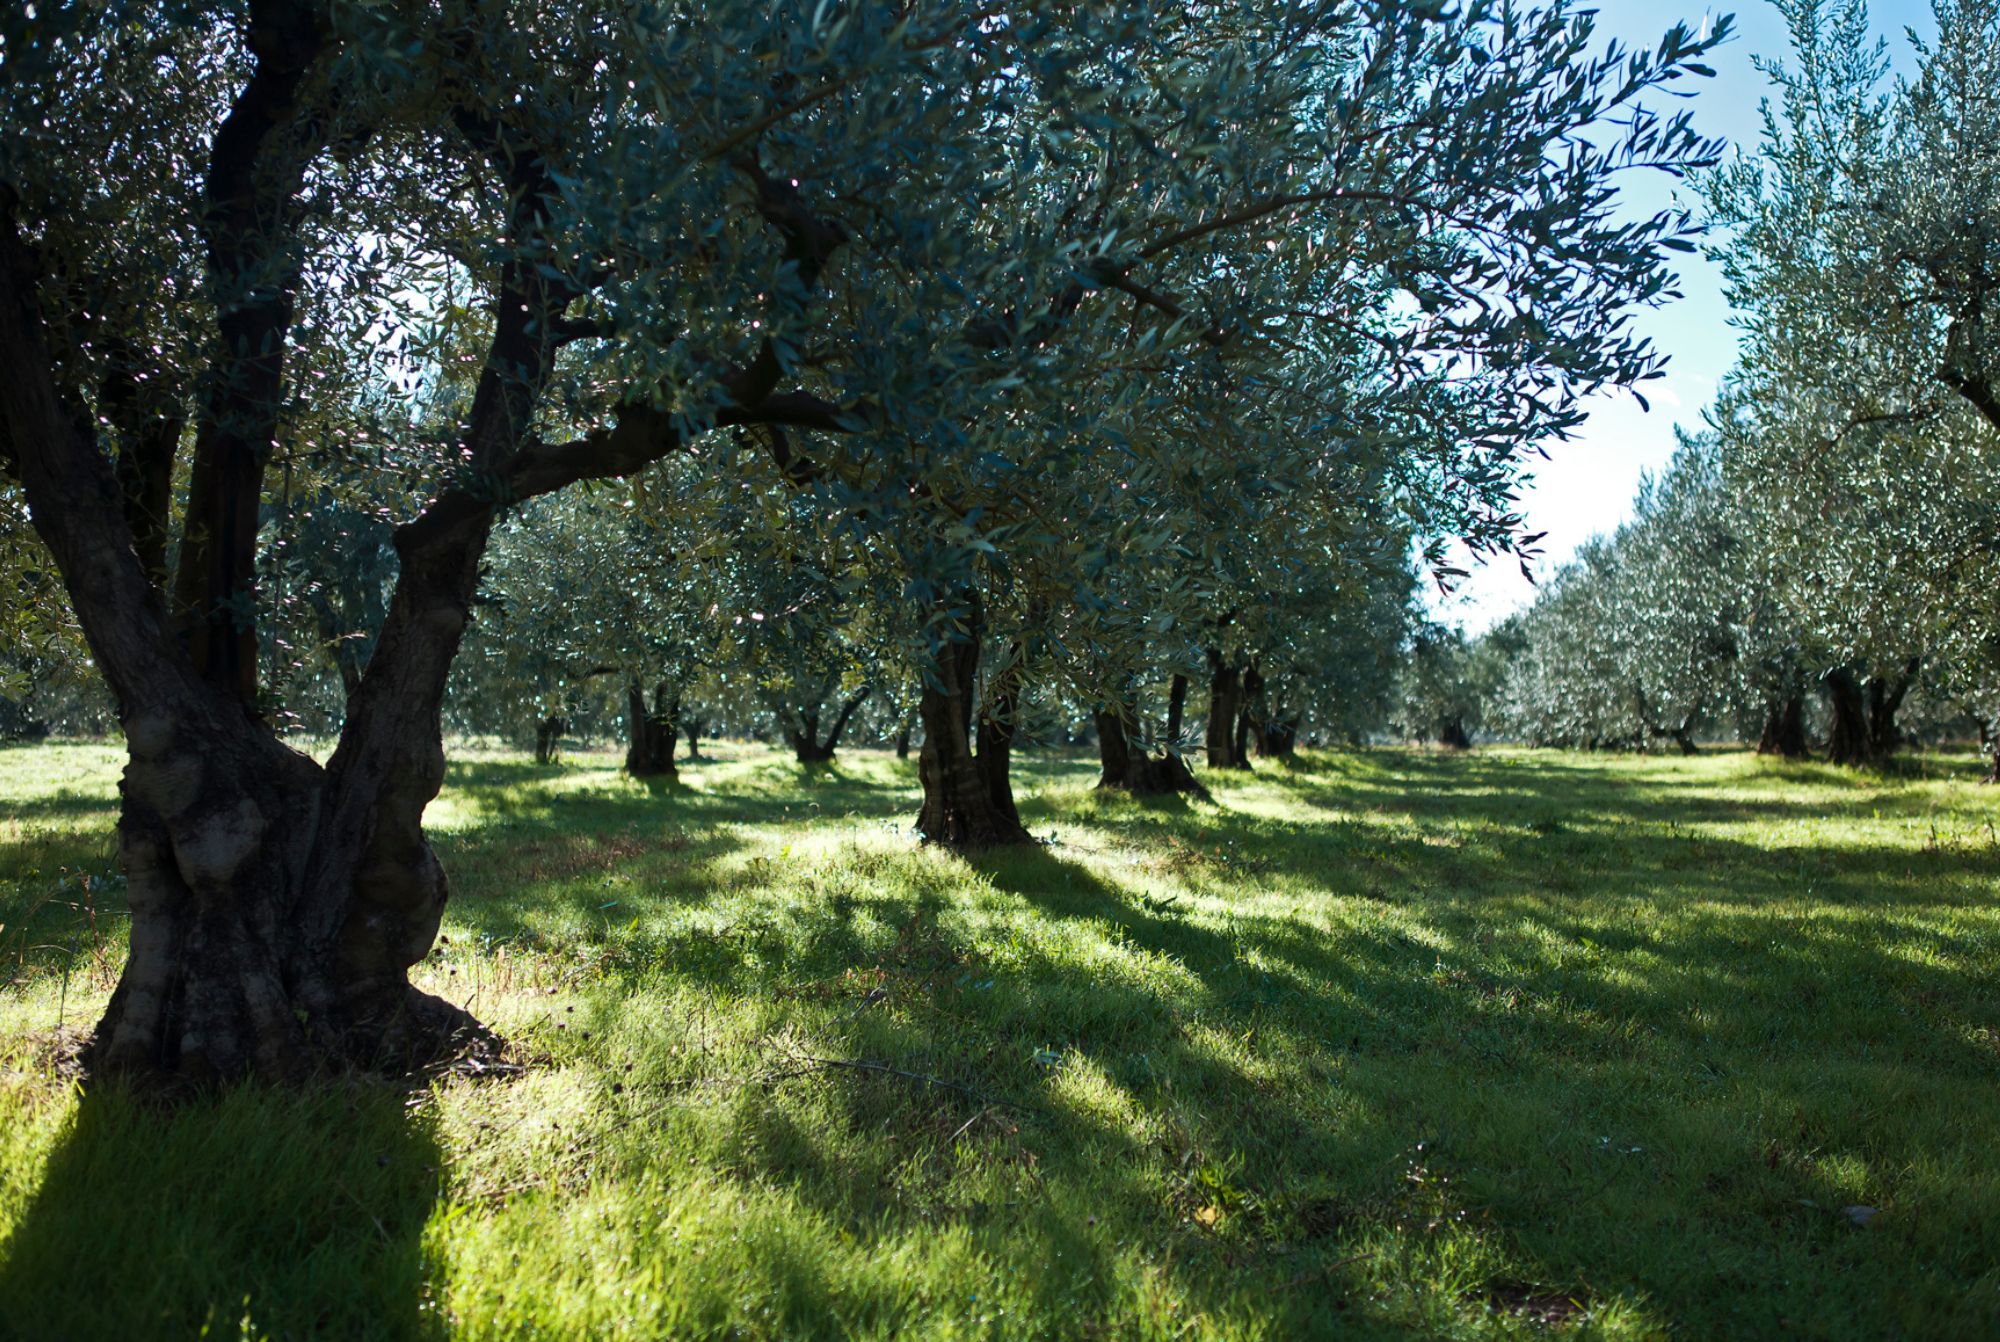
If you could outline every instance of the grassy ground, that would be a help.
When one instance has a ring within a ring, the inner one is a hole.
[[[861,752],[810,776],[772,754],[742,749],[651,792],[596,755],[545,768],[499,753],[462,756],[431,816],[456,887],[444,940],[422,979],[506,1030],[533,1064],[521,1079],[411,1089],[344,1081],[301,1096],[246,1090],[165,1117],[74,1091],[53,1067],[52,1030],[89,1025],[115,972],[121,928],[109,833],[116,754],[90,745],[0,751],[0,1335],[31,1337],[1218,1337],[2000,1337],[2000,909],[1994,795],[1945,758],[1887,777],[1714,754],[1692,761],[1505,752],[1315,756],[1219,786],[1216,806],[1097,798],[1085,760],[1030,757],[1016,774],[1043,850],[967,861],[913,848],[911,767]]]

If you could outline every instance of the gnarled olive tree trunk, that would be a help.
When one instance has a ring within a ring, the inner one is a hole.
[[[1693,756],[1700,753],[1699,746],[1694,740],[1691,726],[1685,720],[1676,726],[1666,727],[1648,724],[1647,733],[1657,739],[1665,738],[1673,741],[1679,752],[1685,756]]]
[[[1794,692],[1779,700],[1767,704],[1765,717],[1757,748],[1759,755],[1773,755],[1792,760],[1807,758],[1809,750],[1804,721],[1803,695]]]
[[[1207,789],[1193,774],[1182,757],[1171,749],[1152,756],[1134,746],[1126,727],[1129,707],[1124,714],[1114,710],[1098,710],[1092,715],[1099,746],[1101,770],[1098,785],[1099,789],[1121,790],[1136,795],[1160,795],[1188,793],[1208,798]]]
[[[1255,742],[1258,754],[1277,759],[1295,754],[1298,738],[1299,720],[1295,717],[1262,719],[1256,728]]]
[[[128,881],[132,928],[129,960],[85,1058],[94,1075],[199,1079],[245,1074],[290,1077],[329,1061],[395,1069],[422,1061],[479,1031],[463,1011],[413,989],[406,975],[432,945],[448,894],[444,873],[421,828],[422,812],[443,781],[440,712],[446,674],[466,621],[486,523],[410,546],[376,653],[353,698],[338,747],[324,768],[281,744],[228,691],[202,678],[169,629],[163,600],[141,577],[135,554],[50,506],[45,537],[62,558],[75,605],[117,695],[130,758],[121,784],[120,855]],[[59,479],[28,467],[43,499],[90,505],[71,492],[100,461],[68,453]]]
[[[212,137],[199,222],[210,332],[199,370],[152,364],[127,369],[144,407],[114,386],[84,388],[77,378],[115,347],[69,320],[48,321],[71,278],[56,250],[64,202],[0,181],[0,465],[17,477],[118,711],[129,750],[118,842],[130,885],[131,953],[85,1059],[95,1075],[294,1076],[328,1064],[400,1065],[429,1057],[477,1028],[462,1011],[414,990],[407,975],[433,942],[448,889],[421,822],[445,775],[440,709],[497,508],[589,480],[624,475],[686,448],[695,429],[655,408],[657,387],[632,387],[607,422],[566,443],[542,441],[533,424],[561,343],[590,333],[565,308],[607,280],[553,238],[565,115],[518,116],[480,95],[485,71],[441,78],[433,89],[438,130],[457,134],[491,170],[496,207],[487,348],[470,405],[441,456],[455,479],[394,535],[399,575],[365,668],[353,679],[338,747],[323,767],[287,748],[257,716],[257,554],[266,467],[285,430],[286,361],[307,254],[307,179],[333,142],[363,144],[373,128],[344,120],[342,91],[358,76],[326,0],[250,0],[241,16],[250,69]],[[768,341],[746,362],[722,360],[715,426],[802,424],[845,433],[851,415],[806,393],[778,391],[785,367]],[[806,289],[846,236],[749,155],[736,165]],[[193,443],[174,573],[164,573],[181,417]],[[806,475],[779,442],[771,449],[790,480]]]
[[[785,735],[794,752],[796,761],[802,764],[827,763],[834,758],[841,737],[852,716],[873,692],[865,686],[844,703],[823,739],[819,735],[820,714],[816,705],[806,710],[786,710],[781,712]]]
[[[1245,711],[1245,690],[1242,670],[1215,648],[1209,651],[1210,675],[1210,699],[1205,738],[1206,757],[1210,769],[1247,769],[1251,767],[1246,753],[1248,726],[1243,720]]]
[[[656,684],[650,708],[643,688],[636,678],[628,681],[626,714],[628,745],[624,770],[633,777],[672,780],[678,776],[675,756],[679,731],[679,700],[670,683],[664,680]]]
[[[538,764],[549,764],[555,762],[560,752],[560,741],[568,726],[567,720],[559,716],[549,716],[538,720],[536,727],[535,759]]]
[[[301,265],[294,241],[304,177],[333,121],[311,72],[334,39],[318,7],[252,5],[254,70],[214,136],[203,223],[216,327],[204,392],[196,401],[194,452],[171,612],[163,573],[161,463],[150,456],[118,471],[102,449],[96,418],[61,381],[36,292],[47,265],[6,210],[0,214],[0,446],[19,478],[97,663],[117,701],[128,752],[117,835],[132,919],[129,960],[84,1058],[93,1076],[136,1078],[293,1077],[329,1063],[400,1067],[432,1057],[478,1029],[461,1010],[412,988],[407,973],[430,949],[446,902],[447,881],[420,823],[444,776],[440,713],[448,672],[467,622],[495,505],[465,492],[395,533],[400,573],[370,660],[351,688],[342,736],[324,767],[285,746],[256,715],[256,533],[265,467],[278,436],[284,357]],[[458,442],[458,457],[473,473],[495,468],[521,441],[554,355],[552,316],[568,298],[525,262],[501,267],[488,355]],[[550,194],[541,163],[517,155],[512,235],[531,233]]]
[[[999,673],[1010,682],[996,686],[986,713],[979,714],[976,755],[973,748],[973,721],[978,708],[977,683],[983,633],[977,596],[970,598],[965,640],[942,645],[936,656],[935,683],[927,677],[919,698],[919,718],[925,734],[917,766],[924,793],[916,830],[928,842],[961,851],[1033,843],[1033,837],[1022,824],[1011,793],[1010,756],[1019,686],[1019,658]]]
[[[1875,758],[1886,758],[1896,752],[1905,742],[1895,719],[1916,678],[1921,662],[1913,657],[1895,673],[1888,676],[1872,676],[1867,683],[1868,735],[1869,750]]]
[[[1852,668],[1840,667],[1828,672],[1822,680],[1831,713],[1827,749],[1829,762],[1846,765],[1863,765],[1872,758],[1866,695],[1859,675]]]

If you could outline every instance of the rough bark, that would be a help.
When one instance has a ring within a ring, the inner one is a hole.
[[[675,755],[678,739],[678,701],[667,682],[657,683],[650,708],[643,687],[633,679],[627,686],[627,725],[628,747],[625,763],[625,771],[633,777],[672,780],[677,776]]]
[[[1895,674],[1885,677],[1871,677],[1867,684],[1868,726],[1868,742],[1871,755],[1878,759],[1886,758],[1896,752],[1904,742],[1896,717],[1916,677],[1921,662],[1912,659]]]
[[[1178,673],[1173,676],[1170,686],[1169,700],[1166,724],[1165,739],[1171,749],[1178,751],[1181,745],[1184,726],[1185,707],[1189,689],[1189,677]]]
[[[925,841],[962,852],[1034,842],[1021,822],[1011,797],[1007,758],[1013,728],[989,718],[981,722],[979,755],[974,755],[971,732],[982,631],[974,597],[964,641],[944,644],[937,652],[934,681],[927,677],[919,697],[919,719],[925,734],[919,754],[919,774],[924,794],[916,828]]]
[[[1256,730],[1255,739],[1258,754],[1267,757],[1285,757],[1294,755],[1297,743],[1299,722],[1296,718],[1276,719],[1266,718],[1259,723]]]
[[[1187,793],[1207,798],[1209,794],[1178,754],[1170,750],[1154,756],[1133,748],[1123,718],[1118,712],[1099,710],[1092,715],[1099,742],[1101,773],[1097,786],[1101,789],[1126,791],[1134,795],[1161,795]]]
[[[311,105],[314,67],[328,50],[330,36],[323,4],[265,2],[253,6],[248,39],[257,64],[212,140],[202,221],[207,288],[215,304],[215,351],[197,416],[187,512],[175,582],[176,604],[188,653],[202,677],[253,710],[257,695],[258,640],[254,616],[257,546],[265,469],[276,444],[284,387],[284,365],[304,259],[297,241],[305,179],[331,128],[331,108]]]
[[[866,700],[872,690],[864,687],[844,703],[823,740],[819,735],[819,714],[816,706],[811,711],[794,714],[785,734],[794,751],[796,762],[803,764],[829,763],[835,756],[840,739],[853,714]]]
[[[1239,728],[1244,706],[1244,692],[1242,671],[1213,648],[1209,653],[1210,671],[1210,699],[1205,741],[1207,761],[1211,769],[1249,769],[1250,764],[1242,749],[1246,733]]]
[[[1782,700],[1769,703],[1757,748],[1759,755],[1776,755],[1789,760],[1805,759],[1809,753],[1804,722],[1803,696],[1794,692]]]
[[[199,620],[187,643],[178,637],[157,584],[157,540],[134,531],[152,525],[152,509],[131,506],[152,486],[119,480],[90,415],[60,384],[34,293],[43,265],[10,217],[0,218],[0,405],[35,525],[52,552],[95,660],[117,702],[128,751],[118,835],[132,921],[128,962],[83,1060],[94,1078],[209,1080],[251,1073],[289,1079],[329,1063],[401,1067],[430,1056],[476,1028],[460,1010],[412,990],[406,974],[431,946],[447,894],[442,870],[421,833],[421,814],[443,779],[439,717],[445,674],[463,628],[490,511],[422,546],[408,546],[377,654],[353,698],[341,742],[324,768],[288,749],[244,711],[254,693],[254,641],[240,628]],[[259,64],[217,136],[209,190],[211,269],[224,291],[202,459],[190,484],[190,528],[211,528],[182,557],[199,600],[249,591],[243,546],[251,538],[272,373],[270,348],[232,343],[231,332],[283,328],[288,295],[227,286],[279,244],[265,229],[283,219],[305,133],[289,104],[302,80],[298,32],[316,33],[306,6],[253,5],[249,42]],[[536,361],[504,346],[547,312],[517,288],[498,296],[494,346],[460,450],[475,469],[526,420],[500,413],[519,403],[492,386],[535,374]],[[235,260],[217,253],[244,212],[257,215]],[[263,195],[247,206],[233,194],[246,179]]]
[[[159,496],[160,465],[133,453],[134,477],[121,482],[93,406],[58,373],[81,365],[52,349],[38,290],[54,272],[19,221],[37,209],[39,230],[59,229],[58,202],[27,202],[0,183],[0,452],[18,475],[36,528],[52,552],[96,664],[117,701],[128,750],[118,842],[130,887],[131,954],[84,1061],[95,1077],[294,1077],[327,1065],[409,1066],[479,1031],[463,1011],[413,990],[407,971],[429,951],[446,901],[447,882],[420,824],[445,775],[440,715],[447,675],[463,636],[497,507],[584,480],[628,473],[687,445],[686,420],[655,409],[646,388],[576,443],[545,443],[533,433],[533,413],[564,338],[564,308],[584,291],[551,264],[566,254],[548,237],[559,147],[534,141],[502,112],[461,102],[450,107],[455,126],[495,170],[508,255],[493,267],[489,345],[456,441],[445,453],[459,479],[395,533],[399,576],[333,755],[323,767],[287,748],[256,720],[255,545],[264,469],[277,433],[295,289],[303,272],[302,186],[332,125],[327,107],[306,105],[342,80],[321,4],[249,0],[245,37],[254,65],[213,140],[203,224],[214,323],[201,397],[183,386],[177,398],[198,408],[173,611],[154,581],[160,537],[146,533]],[[851,432],[854,411],[776,388],[783,366],[769,343],[746,367],[725,367],[716,424],[784,424]],[[788,238],[787,257],[808,287],[843,235],[804,213],[799,191],[745,159],[761,215]]]
[[[537,723],[536,732],[535,759],[538,764],[549,764],[555,762],[560,752],[560,739],[567,729],[567,720],[560,717],[553,716],[543,718]]]
[[[1827,673],[1822,681],[1831,713],[1827,754],[1831,763],[1854,766],[1866,764],[1871,758],[1870,741],[1866,697],[1860,678],[1851,668],[1842,667]]]

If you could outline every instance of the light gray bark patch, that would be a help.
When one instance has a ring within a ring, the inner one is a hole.
[[[171,820],[181,815],[199,799],[205,771],[200,757],[192,752],[144,761],[135,753],[127,766],[125,780],[133,800],[164,819]]]
[[[166,715],[157,713],[133,715],[123,726],[131,755],[137,758],[153,759],[164,753],[170,746],[174,737],[173,723]]]
[[[232,809],[214,814],[197,827],[194,834],[176,843],[175,854],[183,877],[191,887],[199,890],[224,888],[257,851],[270,826],[253,799],[245,797]]]

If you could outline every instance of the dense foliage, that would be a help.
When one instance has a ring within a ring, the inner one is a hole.
[[[1914,718],[1930,730],[1992,737],[2000,705],[2000,631],[1993,597],[2000,543],[2000,403],[1993,396],[2000,355],[2000,7],[1991,0],[1937,0],[1935,43],[1916,45],[1914,74],[1890,85],[1887,52],[1860,0],[1780,0],[1794,44],[1790,59],[1760,62],[1775,84],[1761,145],[1700,178],[1742,338],[1738,362],[1701,433],[1641,496],[1632,523],[1579,555],[1519,624],[1527,645],[1507,677],[1504,720],[1533,741],[1608,745],[1743,734],[1770,751],[1801,756],[1820,732],[1833,760],[1862,764],[1896,749]]]

